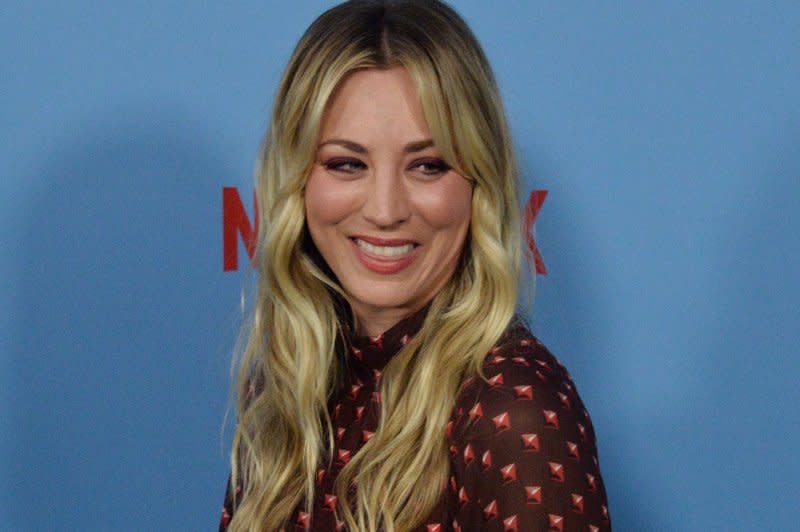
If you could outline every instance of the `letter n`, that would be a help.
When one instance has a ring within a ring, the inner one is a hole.
[[[238,269],[238,244],[237,235],[241,236],[251,262],[254,258],[258,228],[258,207],[254,192],[254,224],[251,225],[237,189],[233,187],[223,187],[223,265],[224,271],[234,271]]]

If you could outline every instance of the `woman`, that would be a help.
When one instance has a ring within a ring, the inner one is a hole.
[[[239,370],[238,411],[229,482],[220,528],[230,530],[607,530],[610,526],[591,422],[565,369],[532,334],[515,312],[522,249],[517,197],[517,166],[495,79],[478,42],[460,17],[444,3],[427,0],[353,0],[330,9],[313,22],[297,45],[277,93],[256,186],[261,210],[258,249],[259,287],[247,347]]]

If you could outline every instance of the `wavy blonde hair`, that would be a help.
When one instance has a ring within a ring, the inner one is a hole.
[[[317,252],[304,221],[304,187],[314,160],[323,113],[333,92],[349,74],[361,69],[405,67],[414,81],[431,134],[446,163],[474,183],[470,227],[459,266],[448,284],[434,297],[421,330],[386,366],[381,383],[382,411],[378,430],[341,471],[334,486],[349,530],[406,531],[419,524],[441,499],[449,472],[448,445],[444,434],[460,385],[467,376],[478,375],[484,358],[508,326],[515,312],[522,251],[518,200],[518,167],[496,81],[478,41],[461,17],[445,2],[425,0],[352,0],[329,9],[312,23],[295,48],[276,94],[270,125],[261,149],[256,188],[260,208],[257,252],[258,286],[245,349],[237,373],[237,419],[231,459],[232,485],[243,485],[229,531],[276,530],[284,527],[301,501],[309,513],[313,507],[317,469],[332,459],[333,431],[327,405],[341,377],[340,327],[335,304],[337,296],[348,302],[347,295]]]

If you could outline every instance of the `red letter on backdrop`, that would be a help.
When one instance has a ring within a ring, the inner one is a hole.
[[[256,240],[258,229],[258,207],[254,192],[254,219],[255,223],[251,225],[237,189],[233,187],[223,187],[223,261],[224,271],[235,271],[238,267],[238,246],[237,235],[241,235],[251,262],[254,258]]]
[[[223,187],[223,263],[224,271],[233,271],[238,269],[238,246],[237,235],[241,235],[251,262],[254,258],[256,241],[258,229],[258,206],[254,191],[254,217],[255,223],[251,225],[237,189],[233,187]],[[532,191],[525,209],[523,222],[528,246],[534,256],[536,274],[546,275],[545,265],[532,236],[532,226],[547,195],[547,190],[535,190]]]
[[[532,226],[547,195],[547,190],[535,190],[531,192],[524,214],[524,225],[528,246],[534,256],[536,274],[546,275],[546,269],[541,256],[536,245],[532,235]]]

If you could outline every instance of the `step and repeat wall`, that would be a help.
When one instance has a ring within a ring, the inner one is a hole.
[[[795,527],[800,488],[798,390],[800,318],[800,7],[796,2],[750,3],[621,2],[583,3],[453,0],[485,47],[501,87],[522,165],[532,236],[540,258],[531,320],[535,334],[568,366],[594,421],[613,525],[618,530],[787,530]],[[1,18],[0,159],[0,530],[207,530],[216,528],[228,473],[230,361],[241,322],[241,304],[256,279],[249,267],[247,236],[254,234],[253,165],[277,83],[292,49],[307,25],[332,1],[102,4],[91,2],[36,2],[6,7]]]

